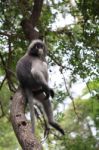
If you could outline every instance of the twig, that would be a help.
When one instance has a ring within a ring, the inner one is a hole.
[[[11,79],[11,74],[8,69],[5,62],[4,61],[2,54],[0,53],[1,62],[2,62],[4,70],[5,70],[6,78],[8,82],[9,89],[13,92],[17,91],[16,90],[16,88],[15,88],[13,83]]]
[[[11,41],[9,36],[8,41],[8,48],[9,46],[8,50],[9,50],[7,63],[7,68],[10,68],[11,58],[12,51],[11,48]]]
[[[74,101],[74,99],[70,93],[69,89],[68,89],[65,77],[63,72],[63,68],[61,68],[60,71],[63,76],[63,78],[65,86],[66,91],[71,100],[73,105],[74,111],[79,121],[79,117],[77,112],[76,111],[76,107]]]
[[[94,95],[90,88],[88,84],[88,83],[87,81],[86,85],[89,92],[91,96],[95,96]]]
[[[0,100],[0,106],[2,113],[0,117],[0,118],[4,116],[5,114],[3,108],[3,106]]]
[[[58,61],[57,60],[53,55],[53,53],[52,55],[50,51],[48,54],[48,55],[57,65],[63,68],[67,68],[65,66],[61,66],[63,65]]]
[[[12,35],[6,32],[0,32],[0,35],[10,37]]]
[[[0,85],[0,91],[6,79],[6,76],[5,76]]]

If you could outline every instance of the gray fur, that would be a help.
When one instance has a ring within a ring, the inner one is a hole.
[[[34,134],[35,128],[35,122],[34,115],[35,117],[33,105],[34,105],[34,99],[42,105],[45,113],[47,117],[48,121],[49,124],[51,125],[63,134],[64,134],[64,132],[57,123],[54,122],[53,113],[52,107],[49,98],[50,94],[53,98],[54,94],[53,90],[49,87],[48,82],[48,73],[46,60],[45,58],[47,50],[45,44],[40,40],[35,40],[33,41],[32,41],[28,48],[28,50],[26,54],[18,61],[16,68],[17,75],[18,79],[28,101],[30,108],[31,119],[32,125],[32,130]],[[41,43],[43,47],[43,53],[40,53],[44,55],[42,56],[40,56],[36,54],[36,50],[34,49],[34,45],[40,43]],[[43,91],[42,92],[35,96],[34,92],[39,90]],[[45,95],[44,93],[45,91]]]

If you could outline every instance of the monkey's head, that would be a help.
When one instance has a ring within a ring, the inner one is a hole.
[[[44,42],[38,39],[37,40],[33,40],[30,44],[28,48],[28,52],[27,53],[32,56],[37,56],[38,57],[45,58],[45,57],[47,53],[47,49],[44,43],[42,43]]]

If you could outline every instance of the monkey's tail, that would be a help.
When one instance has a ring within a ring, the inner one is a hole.
[[[65,135],[65,133],[63,129],[55,122],[50,122],[49,124],[57,130],[63,135]]]

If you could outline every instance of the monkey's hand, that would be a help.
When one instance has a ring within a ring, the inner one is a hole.
[[[53,98],[55,94],[54,95],[54,90],[51,88],[47,89],[49,90],[45,92],[41,87],[40,89],[34,90],[32,91],[34,95],[35,96],[36,96],[44,92],[45,98],[44,97],[45,100],[50,98],[48,97],[51,96]]]
[[[50,95],[53,99],[54,95],[54,92],[52,88],[48,88],[50,89],[47,89],[46,93],[44,90],[45,96],[45,100],[49,99]]]
[[[55,94],[53,89],[51,87],[50,90],[50,94],[52,98],[53,98]]]

